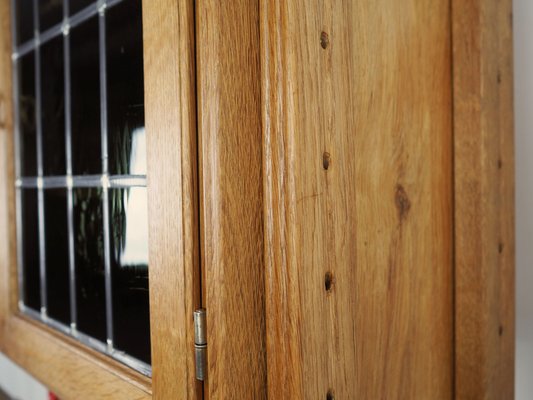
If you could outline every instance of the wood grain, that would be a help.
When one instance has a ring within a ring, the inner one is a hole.
[[[153,397],[159,399],[179,398],[184,399],[202,398],[201,385],[194,377],[194,363],[192,313],[200,301],[198,236],[196,122],[194,47],[194,10],[192,1],[158,1],[144,2],[146,124],[148,152],[148,180],[150,232],[150,280],[153,369],[153,380],[142,376],[134,371],[60,334],[17,315],[15,221],[12,105],[11,100],[11,54],[9,28],[9,1],[0,2],[0,11],[2,56],[0,62],[0,240],[0,293],[1,349],[16,362],[65,399],[148,399]]]
[[[259,46],[259,2],[241,0],[226,2],[204,0],[197,3],[197,41],[198,99],[201,182],[202,267],[204,271],[205,304],[207,309],[208,375],[206,394],[210,399],[266,399],[266,376],[262,207],[261,130]]]
[[[4,350],[6,355],[39,380],[62,399],[91,400],[95,399],[110,400],[147,400],[152,398],[149,379],[95,351],[88,349],[71,339],[38,324],[17,316],[13,316],[7,321],[6,328],[10,332],[5,337]]]
[[[339,399],[356,398],[450,399],[453,390],[452,135],[450,6],[446,0],[314,1],[271,2],[262,0],[261,15],[265,199],[265,244],[268,389],[269,399],[326,399],[328,393]]]
[[[5,324],[16,304],[16,274],[13,269],[16,264],[16,242],[15,225],[11,222],[15,220],[15,205],[14,189],[11,185],[14,180],[14,166],[13,153],[14,149],[13,126],[12,81],[11,42],[11,25],[10,6],[9,2],[0,2],[0,350],[3,350],[5,341]]]
[[[510,399],[514,398],[514,345],[515,341],[514,312],[514,176],[512,30],[511,0],[478,0],[466,2],[453,0],[453,22],[455,169],[456,312],[456,398]]]
[[[148,162],[149,230],[150,250],[150,303],[154,399],[201,399],[202,384],[195,379],[193,311],[200,306],[199,237],[198,231],[196,117],[195,72],[194,2],[190,0],[143,0],[146,121]]]

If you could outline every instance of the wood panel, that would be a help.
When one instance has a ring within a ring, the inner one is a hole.
[[[129,368],[95,351],[87,349],[73,340],[38,324],[13,315],[6,323],[6,329],[10,333],[5,336],[4,350],[6,355],[39,380],[62,399],[70,399],[89,400],[93,399],[112,400],[147,400],[152,398],[151,391],[150,379],[142,376]]]
[[[514,348],[515,338],[514,315],[514,184],[512,26],[512,1],[480,0],[466,2],[453,0],[453,9],[455,172],[456,306],[456,398],[510,399],[514,397]]]
[[[196,102],[195,91],[194,0],[143,0],[146,123],[148,160],[149,234],[150,246],[150,303],[154,399],[192,399],[201,398],[202,384],[195,379],[193,311],[200,306],[199,246],[197,192]]]
[[[14,149],[13,124],[12,86],[11,35],[11,19],[9,2],[0,2],[0,350],[2,350],[5,342],[4,334],[7,321],[11,311],[15,309],[17,296],[16,289],[16,274],[13,263],[16,252],[16,239],[15,225],[9,222],[15,221],[15,188],[10,184],[14,182],[14,164],[13,153]]]
[[[261,12],[265,201],[265,242],[268,390],[270,398],[450,399],[453,389],[453,276],[451,47],[449,2],[444,0],[360,1],[339,0],[275,2],[262,0]]]
[[[226,2],[204,0],[197,3],[197,41],[199,138],[200,142],[202,259],[204,293],[207,312],[208,369],[207,396],[213,399],[260,399],[266,397],[266,376],[262,204],[261,132],[259,45],[259,2],[241,0]]]

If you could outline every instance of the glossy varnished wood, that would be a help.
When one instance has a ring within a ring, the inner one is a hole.
[[[4,350],[7,355],[54,392],[62,399],[69,399],[90,400],[94,399],[111,400],[119,399],[124,400],[148,400],[152,398],[150,379],[141,376],[129,368],[111,360],[107,357],[85,348],[75,341],[64,336],[39,324],[17,316],[12,316],[8,321],[6,327],[9,333],[5,337]]]
[[[268,377],[269,399],[326,399],[328,393],[338,399],[357,398],[449,399],[453,393],[452,124],[450,16],[448,0],[370,1],[312,1],[272,2],[263,0],[261,12],[265,203],[265,246]]]
[[[259,2],[242,0],[226,2],[204,0],[197,2],[197,52],[201,195],[202,265],[204,272],[205,304],[207,308],[208,378],[206,393],[210,399],[260,399],[266,397],[266,367],[264,317],[264,279],[263,256],[260,83],[259,48]]]
[[[151,315],[153,380],[50,329],[18,315],[17,308],[14,162],[12,109],[11,52],[9,22],[9,1],[0,2],[1,41],[0,78],[0,319],[1,324],[0,347],[8,356],[65,399],[167,399],[171,398],[190,399],[201,398],[201,385],[194,377],[194,358],[192,312],[200,301],[198,257],[196,119],[194,48],[194,10],[192,1],[158,1],[143,3],[145,46],[146,123],[148,152],[148,180],[150,235],[150,299]]]
[[[456,398],[512,399],[514,394],[514,346],[515,342],[514,281],[514,178],[512,31],[512,1],[482,0],[469,1],[453,0],[454,86],[455,180],[456,298]]]
[[[150,261],[150,303],[154,399],[195,399],[201,397],[201,383],[196,380],[194,372],[194,339],[193,312],[200,304],[200,285],[198,235],[196,126],[194,4],[193,0],[143,0],[146,124],[148,159],[148,178]]]
[[[15,191],[10,184],[14,182],[14,148],[13,125],[11,44],[11,19],[9,3],[0,1],[0,350],[3,350],[5,343],[5,327],[11,312],[15,310],[17,301],[16,269],[14,264],[16,252],[16,232],[14,223],[15,219]]]

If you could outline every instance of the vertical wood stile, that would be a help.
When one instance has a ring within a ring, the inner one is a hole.
[[[513,106],[512,21],[512,1],[480,0],[470,1],[452,0],[453,37],[455,192],[456,331],[455,390],[456,398],[512,399],[514,395],[514,346],[515,342],[514,301],[514,173]]]
[[[15,220],[15,193],[14,186],[9,185],[14,181],[15,175],[13,153],[14,146],[13,137],[12,73],[12,60],[11,9],[10,2],[4,0],[0,5],[0,239],[0,293],[0,350],[5,351],[1,348],[5,345],[4,334],[5,326],[10,313],[17,309],[17,300],[16,241],[16,227],[9,222]]]
[[[148,182],[150,259],[150,302],[153,373],[152,384],[154,399],[198,399],[202,397],[201,383],[195,379],[193,311],[200,305],[200,288],[197,191],[196,103],[195,88],[195,49],[194,0],[143,0],[143,13],[146,123],[148,158]]]
[[[453,307],[452,126],[450,8],[447,0],[371,1],[310,1],[272,2],[262,0],[261,15],[265,238],[268,390],[270,398],[363,398],[415,398],[450,399],[453,391]]]
[[[259,2],[241,0],[226,2],[203,0],[196,3],[198,86],[198,105],[199,119],[201,237],[204,301],[207,310],[208,374],[205,391],[207,397],[214,399],[266,399],[266,372],[264,296],[262,171],[259,42]]]

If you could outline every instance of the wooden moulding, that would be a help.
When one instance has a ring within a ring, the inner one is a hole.
[[[147,132],[150,257],[150,300],[153,382],[154,399],[197,399],[202,397],[202,385],[194,375],[194,336],[193,311],[200,306],[199,236],[198,225],[196,101],[194,0],[143,0],[146,128]]]
[[[11,222],[15,220],[14,211],[14,190],[10,185],[14,180],[13,143],[13,129],[12,84],[11,45],[11,20],[9,2],[5,1],[0,3],[0,350],[3,350],[5,341],[5,328],[11,309],[14,309],[16,301],[16,293],[10,295],[9,287],[15,287],[12,274],[12,263],[14,259],[16,244],[14,226]]]
[[[266,399],[266,372],[262,206],[261,129],[259,43],[259,2],[246,0],[228,1],[205,0],[196,3],[198,92],[198,128],[200,156],[200,192],[204,302],[207,308],[208,378],[205,396],[211,399]]]
[[[476,0],[472,1],[452,0],[454,96],[455,210],[455,327],[455,398],[513,399],[514,395],[515,302],[514,297],[515,284],[514,199],[513,79],[512,46],[512,0]]]

